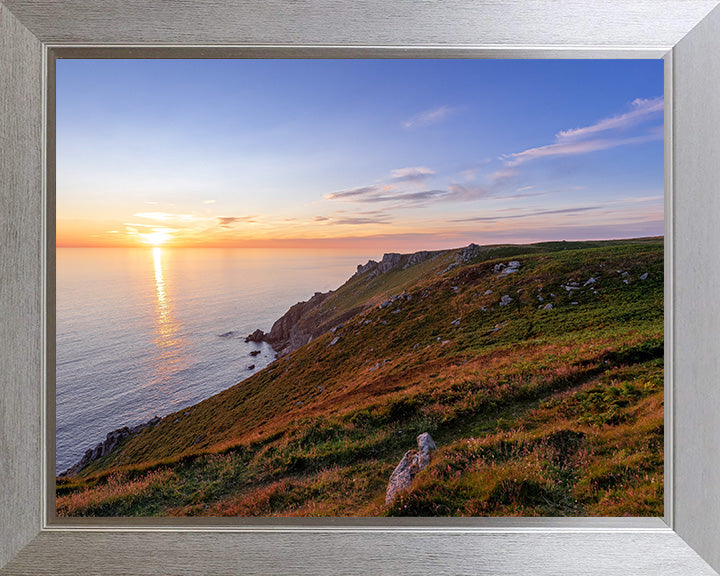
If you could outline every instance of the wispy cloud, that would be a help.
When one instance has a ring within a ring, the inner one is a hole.
[[[664,101],[662,97],[648,99],[636,99],[631,104],[631,110],[625,113],[605,118],[591,125],[562,131],[555,134],[555,143],[501,156],[507,168],[511,169],[532,159],[584,154],[631,144],[637,144],[662,139],[663,133],[657,126],[643,134],[627,137],[620,134],[624,130],[655,119],[661,114],[664,108]],[[502,179],[504,175],[504,171],[499,171],[495,175]],[[615,135],[606,135],[615,131]],[[599,138],[599,134],[607,134]]]
[[[151,228],[155,226],[156,226],[156,224],[138,223],[131,222],[129,223],[124,223],[125,226],[136,227],[140,228],[144,227],[145,228]]]
[[[468,201],[475,200],[487,197],[491,195],[491,191],[485,187],[477,185],[472,185],[453,183],[448,186],[448,194],[447,199],[462,201]]]
[[[500,184],[507,181],[517,175],[517,171],[509,167],[505,168],[497,171],[492,174],[492,179],[495,184]]]
[[[355,199],[373,194],[379,191],[378,186],[366,186],[353,189],[326,194],[325,199],[334,200],[347,198],[351,198]]]
[[[448,194],[448,190],[417,190],[428,179],[437,174],[434,170],[425,166],[415,166],[390,170],[390,176],[375,184],[326,194],[323,198],[327,200],[342,201],[357,203],[382,203],[395,202],[406,203],[410,202],[415,203],[433,198],[443,194]]]
[[[523,191],[511,192],[502,194],[498,194],[493,197],[506,200],[513,200],[515,199],[542,196],[561,191],[562,190],[539,190],[537,191]]]
[[[426,204],[440,201],[445,202],[471,202],[487,198],[503,199],[507,200],[545,195],[554,191],[542,190],[536,190],[534,186],[527,186],[523,188],[511,191],[499,181],[495,180],[486,186],[473,183],[464,183],[452,182],[445,188],[414,191],[401,191],[390,193],[396,187],[390,186],[369,186],[325,195],[326,200],[349,202],[356,204],[382,204],[384,211],[392,208],[417,207]],[[316,217],[315,221],[321,221],[320,217]]]
[[[207,200],[203,201],[203,204],[212,204],[216,203],[216,200],[212,199]]]
[[[144,213],[137,213],[133,215],[136,217],[152,220],[163,221],[181,221],[185,222],[192,221],[194,217],[192,214],[177,214],[162,212],[146,212]]]
[[[395,187],[388,187],[370,186],[342,192],[328,194],[324,197],[329,200],[336,200],[367,204],[393,204],[397,207],[408,206],[415,206],[429,202],[442,201],[472,201],[492,195],[492,190],[478,185],[468,184],[450,183],[447,188],[412,191],[400,191],[393,193],[389,193]]]
[[[527,150],[517,153],[510,154],[503,157],[507,166],[514,167],[530,160],[545,157],[552,157],[585,154],[631,144],[637,144],[662,139],[662,133],[653,132],[644,135],[625,138],[611,138],[560,142]]]
[[[413,116],[404,122],[403,125],[406,129],[409,129],[428,126],[434,124],[439,123],[455,111],[455,109],[447,106],[441,106],[439,107],[423,111]]]
[[[391,179],[398,182],[413,182],[424,181],[435,174],[435,171],[426,167],[421,166],[419,167],[411,167],[391,170]]]
[[[324,216],[316,216],[312,218],[312,222],[321,222],[326,225],[330,226],[337,225],[387,224],[391,223],[391,215],[384,206],[383,208],[370,210],[354,210],[350,211],[341,209],[333,211],[330,215]]]
[[[360,197],[355,199],[356,202],[367,203],[395,203],[414,204],[425,201],[437,199],[443,197],[447,197],[450,193],[446,190],[439,189],[437,190],[427,190],[415,192],[391,194],[372,195]]]
[[[563,131],[559,132],[556,136],[558,140],[565,140],[582,138],[595,133],[611,130],[617,130],[629,128],[647,120],[648,118],[664,111],[664,97],[658,97],[650,99],[635,99],[631,104],[632,109],[628,112],[603,119],[592,125]]]
[[[344,225],[358,225],[381,224],[390,224],[389,220],[382,218],[356,217],[348,217],[346,218],[342,218],[332,221],[333,224]]]
[[[578,213],[591,211],[603,208],[602,206],[585,206],[581,207],[576,207],[554,210],[547,210],[528,212],[517,214],[474,217],[450,220],[452,222],[481,222],[525,218],[539,216]]]
[[[381,204],[385,209],[417,206],[434,202],[470,202],[486,198],[502,198],[508,200],[550,194],[549,190],[533,190],[529,186],[519,190],[511,185],[517,182],[522,183],[520,165],[534,159],[580,155],[627,145],[643,143],[663,139],[662,125],[657,125],[656,119],[662,114],[664,102],[662,97],[647,99],[637,99],[631,102],[629,111],[602,119],[591,125],[556,132],[553,143],[501,156],[502,165],[489,175],[482,184],[471,181],[476,177],[475,166],[471,174],[465,171],[458,174],[465,182],[454,181],[439,189],[423,189],[428,179],[436,175],[434,170],[426,166],[412,166],[391,170],[390,176],[371,185],[326,194],[324,199],[363,204]],[[426,125],[440,121],[454,110],[446,106],[418,113],[405,123],[406,128]],[[644,124],[644,128],[627,135],[622,131]]]
[[[232,228],[233,224],[241,222],[246,223],[256,223],[255,216],[244,216],[242,217],[217,217],[218,224],[222,227],[227,228]]]

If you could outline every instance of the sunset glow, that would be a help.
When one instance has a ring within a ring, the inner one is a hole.
[[[168,232],[160,230],[156,230],[150,233],[144,233],[139,235],[142,241],[142,242],[155,246],[160,246],[166,243],[170,240],[171,236]]]
[[[663,61],[441,61],[121,60],[105,61],[63,60],[58,62],[57,246],[132,246],[302,248],[369,248],[387,252],[447,248],[469,244],[652,236],[663,235]]]

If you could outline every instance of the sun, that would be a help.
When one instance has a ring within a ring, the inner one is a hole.
[[[144,243],[149,244],[155,246],[160,246],[164,244],[170,240],[171,236],[167,232],[161,231],[154,231],[151,233],[141,234],[141,239]]]

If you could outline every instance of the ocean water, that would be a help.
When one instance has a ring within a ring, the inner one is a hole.
[[[96,248],[58,248],[56,260],[56,471],[61,472],[77,462],[88,448],[93,447],[111,430],[144,422],[199,402],[245,379],[274,360],[274,350],[265,343],[244,343],[244,337],[259,327],[267,332],[274,321],[296,302],[309,299],[315,291],[335,289],[353,274],[357,265],[379,255],[328,251],[244,249]],[[260,355],[250,356],[252,350],[260,350]]]

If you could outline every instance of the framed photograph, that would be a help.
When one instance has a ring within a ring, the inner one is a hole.
[[[718,105],[712,97],[720,80],[716,57],[720,15],[715,2],[670,3],[663,11],[643,2],[598,10],[538,3],[515,12],[517,36],[489,23],[480,29],[467,23],[486,21],[520,5],[461,5],[438,20],[437,6],[359,9],[368,27],[344,26],[345,19],[358,7],[307,15],[271,6],[204,6],[175,12],[169,29],[153,27],[169,16],[168,7],[46,8],[11,0],[0,5],[3,142],[10,142],[0,177],[3,182],[3,573],[521,573],[713,574],[720,564],[714,538],[720,513],[716,452],[717,306],[711,296],[719,273],[699,247],[715,245]],[[255,113],[243,127],[253,161],[237,168],[286,163],[286,178],[296,181],[322,159],[323,143],[344,114],[362,114],[371,101],[374,114],[395,125],[387,133],[366,114],[360,128],[388,143],[376,161],[344,163],[354,148],[334,145],[336,172],[282,205],[260,201],[290,183],[257,175],[214,182],[214,193],[188,178],[194,161],[200,174],[233,147],[181,150],[170,125],[153,155],[167,172],[149,177],[157,114],[173,117],[173,104],[196,119],[194,138],[226,139],[233,122],[222,96]],[[493,119],[478,112],[514,100],[498,87],[509,79],[526,103],[504,121],[506,136],[502,148],[470,150],[468,135]],[[269,249],[282,230],[293,230],[274,248],[341,248],[331,259],[254,254],[235,271],[222,253],[229,248]],[[245,323],[222,325],[223,285],[246,284],[250,293],[273,294],[275,308],[251,296],[241,307],[257,309]],[[600,152],[623,193],[598,203],[587,153]],[[558,38],[556,25],[525,26],[543,13],[546,23],[585,13],[587,22]],[[481,74],[498,91],[480,106],[467,79]],[[237,349],[234,361],[188,363],[189,343],[205,356]],[[229,186],[258,186],[257,197],[234,205]],[[384,80],[393,107],[370,97],[371,78]],[[521,127],[542,118],[547,136],[523,140]],[[113,174],[112,201],[97,196],[98,176]],[[162,190],[172,163],[187,192]],[[172,246],[214,245],[193,261]],[[273,76],[283,97],[261,92],[257,78]],[[121,379],[156,382],[153,390],[120,386]],[[177,89],[174,97],[152,82],[162,76]],[[284,146],[304,149],[299,156],[272,156]],[[199,302],[217,301],[216,311],[197,315]],[[410,98],[392,84],[424,87]],[[115,125],[95,105],[119,111]],[[262,112],[278,121],[269,135]],[[444,140],[445,153],[422,154]],[[232,489],[232,482],[253,485],[251,492]],[[177,384],[190,373],[193,390]],[[138,297],[111,311],[113,301]]]
[[[57,306],[47,314],[55,330],[56,371],[48,378],[49,429],[55,429],[55,524],[68,518],[131,517],[302,517],[663,517],[664,253],[664,61],[655,59],[73,59],[55,50],[55,106],[49,108],[50,123],[56,125],[55,266],[47,278]]]

